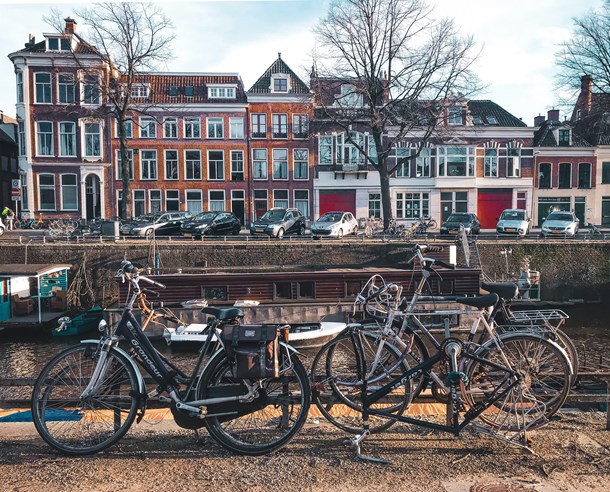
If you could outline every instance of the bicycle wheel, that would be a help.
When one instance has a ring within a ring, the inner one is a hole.
[[[349,333],[344,333],[329,342],[320,349],[313,361],[311,372],[314,402],[321,413],[330,423],[347,432],[358,434],[362,432],[363,428],[361,396],[362,386],[357,376],[356,361],[353,344]],[[362,341],[368,371],[367,388],[371,393],[399,375],[409,370],[408,363],[400,358],[401,352],[393,345],[385,342],[379,351],[378,338],[374,333],[362,332]],[[403,414],[411,400],[411,385],[407,384],[393,391],[374,404],[370,408],[383,409],[397,415]],[[387,429],[396,421],[392,418],[372,415],[369,418],[369,429],[371,433],[380,432]]]
[[[556,335],[556,339],[554,340],[567,354],[572,366],[572,383],[573,385],[576,381],[580,367],[580,361],[577,349],[574,343],[568,335],[563,331],[559,329],[555,329],[551,331]]]
[[[32,416],[34,424],[41,437],[50,445],[63,453],[74,455],[93,454],[109,447],[118,441],[128,430],[134,421],[138,407],[139,388],[137,375],[129,361],[118,352],[111,351],[108,355],[108,368],[98,391],[90,397],[81,399],[81,395],[91,379],[99,358],[98,344],[87,344],[69,348],[59,354],[50,361],[42,371],[35,384],[32,396]]]
[[[435,229],[437,227],[437,223],[434,219],[430,219],[427,223],[427,228],[430,229]]]
[[[571,382],[571,373],[569,359],[563,350],[556,343],[534,334],[520,333],[511,333],[500,335],[501,349],[492,340],[479,348],[475,354],[485,360],[468,362],[464,370],[469,380],[464,396],[467,403],[472,407],[494,392],[501,391],[508,381],[508,373],[491,366],[488,362],[504,366],[508,363],[510,368],[517,372],[522,378],[521,383],[514,387],[509,393],[480,415],[481,419],[493,427],[500,427],[510,430],[529,429],[538,427],[544,423],[559,410],[567,398]]]
[[[294,354],[289,354],[285,347],[281,347],[279,356],[280,376],[276,379],[242,380],[233,377],[231,367],[224,351],[219,351],[210,359],[203,372],[197,392],[199,400],[214,396],[231,388],[232,394],[248,394],[248,386],[258,388],[254,399],[243,403],[209,406],[205,424],[211,436],[221,445],[231,451],[239,454],[255,456],[272,452],[286,445],[302,427],[306,421],[310,404],[311,389],[306,369]]]

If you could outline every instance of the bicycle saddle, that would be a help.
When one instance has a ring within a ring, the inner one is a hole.
[[[243,318],[244,314],[242,310],[238,308],[221,308],[209,307],[205,307],[201,309],[201,313],[209,314],[213,316],[220,320],[234,319],[239,318]]]
[[[488,307],[493,306],[499,301],[499,295],[494,293],[484,295],[475,297],[459,297],[455,299],[456,302],[478,308],[484,308]]]
[[[513,299],[517,296],[519,292],[517,284],[513,282],[482,282],[481,287],[482,289],[491,293],[495,293],[501,298],[507,300]]]

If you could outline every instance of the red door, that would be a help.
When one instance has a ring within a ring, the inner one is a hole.
[[[481,229],[494,229],[497,223],[497,219],[503,210],[512,208],[512,190],[508,189],[480,189],[478,193],[477,214],[481,223]]]
[[[338,211],[351,212],[355,217],[356,213],[356,203],[355,196],[356,198],[355,190],[335,191],[326,191],[320,190],[320,199],[319,214],[321,217],[324,213],[332,211]]]

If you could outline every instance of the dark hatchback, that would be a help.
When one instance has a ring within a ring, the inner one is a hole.
[[[453,213],[448,217],[446,221],[441,224],[440,231],[441,234],[447,234],[454,235],[459,234],[462,225],[467,235],[476,234],[480,234],[480,222],[477,216],[472,213]]]
[[[224,211],[220,212],[211,211],[213,212],[201,212],[186,222],[181,225],[181,232],[184,237],[191,237],[200,238],[205,235],[238,235],[241,229],[241,224],[239,220],[233,213]]]
[[[305,233],[306,219],[298,209],[294,208],[272,208],[266,212],[263,216],[251,223],[250,229],[251,235],[260,234],[266,234],[271,236],[280,238],[287,234],[295,233],[301,235]]]

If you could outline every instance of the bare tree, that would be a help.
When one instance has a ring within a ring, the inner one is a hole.
[[[132,96],[132,89],[137,82],[140,74],[154,70],[173,56],[171,45],[174,38],[172,24],[159,7],[151,3],[108,3],[95,4],[89,8],[79,9],[75,13],[89,29],[80,40],[91,47],[91,52],[99,59],[100,65],[107,69],[106,76],[96,77],[100,98],[107,104],[109,115],[116,119],[120,151],[123,197],[121,201],[120,216],[127,217],[131,216],[130,195],[130,165],[128,155],[128,141],[126,133],[126,122],[132,113],[146,113],[150,108],[139,101],[135,102]],[[44,18],[48,23],[61,30],[58,12],[54,11],[51,16]],[[79,69],[86,73],[98,69],[79,65]],[[75,52],[74,59],[79,64],[79,55]]]
[[[330,6],[327,15],[314,30],[318,44],[314,58],[312,81],[317,110],[316,117],[343,130],[368,164],[379,172],[384,226],[387,230],[392,214],[389,178],[401,162],[388,159],[394,147],[408,136],[416,136],[419,143],[419,149],[411,158],[417,156],[427,141],[443,121],[443,112],[453,95],[453,100],[480,89],[477,79],[470,70],[477,56],[473,39],[461,36],[452,19],[434,19],[432,8],[423,0],[335,0]],[[364,129],[372,136],[376,149],[376,156],[367,155],[361,141],[352,140],[350,130],[356,126]],[[337,96],[338,86],[351,88]]]
[[[604,0],[602,6],[597,10],[592,10],[582,17],[573,19],[574,26],[571,38],[559,44],[560,48],[556,56],[556,63],[559,68],[556,77],[556,86],[559,92],[558,94],[563,103],[573,107],[577,94],[580,89],[581,77],[585,75],[591,76],[595,88],[600,92],[610,92],[610,0]]]

